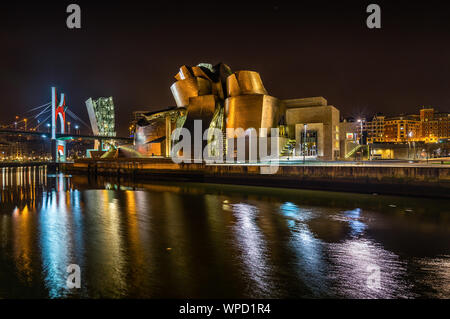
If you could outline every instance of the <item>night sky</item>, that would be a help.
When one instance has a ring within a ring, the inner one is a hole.
[[[416,113],[421,105],[430,105],[442,111],[450,111],[450,4],[443,2],[423,1],[419,4],[408,1],[317,1],[273,2],[185,1],[184,5],[169,1],[95,1],[86,2],[73,0],[48,3],[43,1],[23,2],[19,4],[0,4],[0,124],[13,122],[15,115],[24,113],[27,109],[50,101],[50,86],[54,85],[66,94],[69,108],[88,122],[84,101],[89,97],[114,96],[119,134],[125,136],[132,110],[156,110],[175,105],[169,88],[181,64],[195,65],[201,62],[226,63],[235,71],[245,69],[259,72],[270,95],[283,99],[316,96],[323,96],[340,110],[342,116],[355,116],[380,112],[387,114]],[[379,3],[382,11],[382,30],[371,30],[366,27],[366,6],[370,3]],[[66,6],[70,3],[80,4],[82,13],[82,30],[69,30],[66,26]]]

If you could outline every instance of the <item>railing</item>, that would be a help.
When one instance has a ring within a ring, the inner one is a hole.
[[[351,157],[354,153],[360,149],[363,145],[359,144],[361,145],[358,145],[345,155],[345,159],[347,159]]]

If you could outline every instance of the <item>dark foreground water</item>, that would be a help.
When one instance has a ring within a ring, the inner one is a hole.
[[[354,298],[412,298],[419,297],[450,298],[450,201],[429,199],[235,186],[187,184],[133,184],[111,180],[89,180],[85,177],[60,175],[48,176],[43,168],[25,169],[0,169],[0,298],[64,298],[68,297],[99,298],[159,298],[166,297],[189,298],[240,297],[270,298],[327,297]],[[81,289],[68,289],[66,284],[69,264],[78,264],[81,270]]]

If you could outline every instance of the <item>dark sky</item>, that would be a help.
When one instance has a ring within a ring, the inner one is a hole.
[[[258,71],[269,94],[283,99],[316,96],[323,96],[345,116],[378,112],[389,114],[416,112],[421,105],[431,105],[443,111],[450,111],[450,3],[433,1],[414,3],[407,1],[333,1],[249,2],[211,1],[207,2],[185,1],[184,5],[169,1],[71,1],[52,2],[38,1],[15,4],[0,3],[0,123],[12,122],[15,114],[22,114],[29,108],[50,101],[50,86],[54,85],[67,94],[67,103],[74,112],[88,122],[84,101],[89,97],[114,96],[120,135],[125,134],[133,110],[156,110],[175,104],[169,88],[182,64],[194,65],[200,62],[226,63],[235,71],[243,69]],[[82,8],[82,30],[69,30],[66,26],[66,5],[77,2]],[[382,30],[371,30],[366,27],[366,6],[370,3],[379,3],[382,10]]]

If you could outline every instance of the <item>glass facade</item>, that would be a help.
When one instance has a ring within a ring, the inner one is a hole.
[[[103,97],[96,100],[89,98],[86,103],[91,124],[94,135],[105,136],[116,136],[115,126],[114,105],[112,97],[104,98]]]

